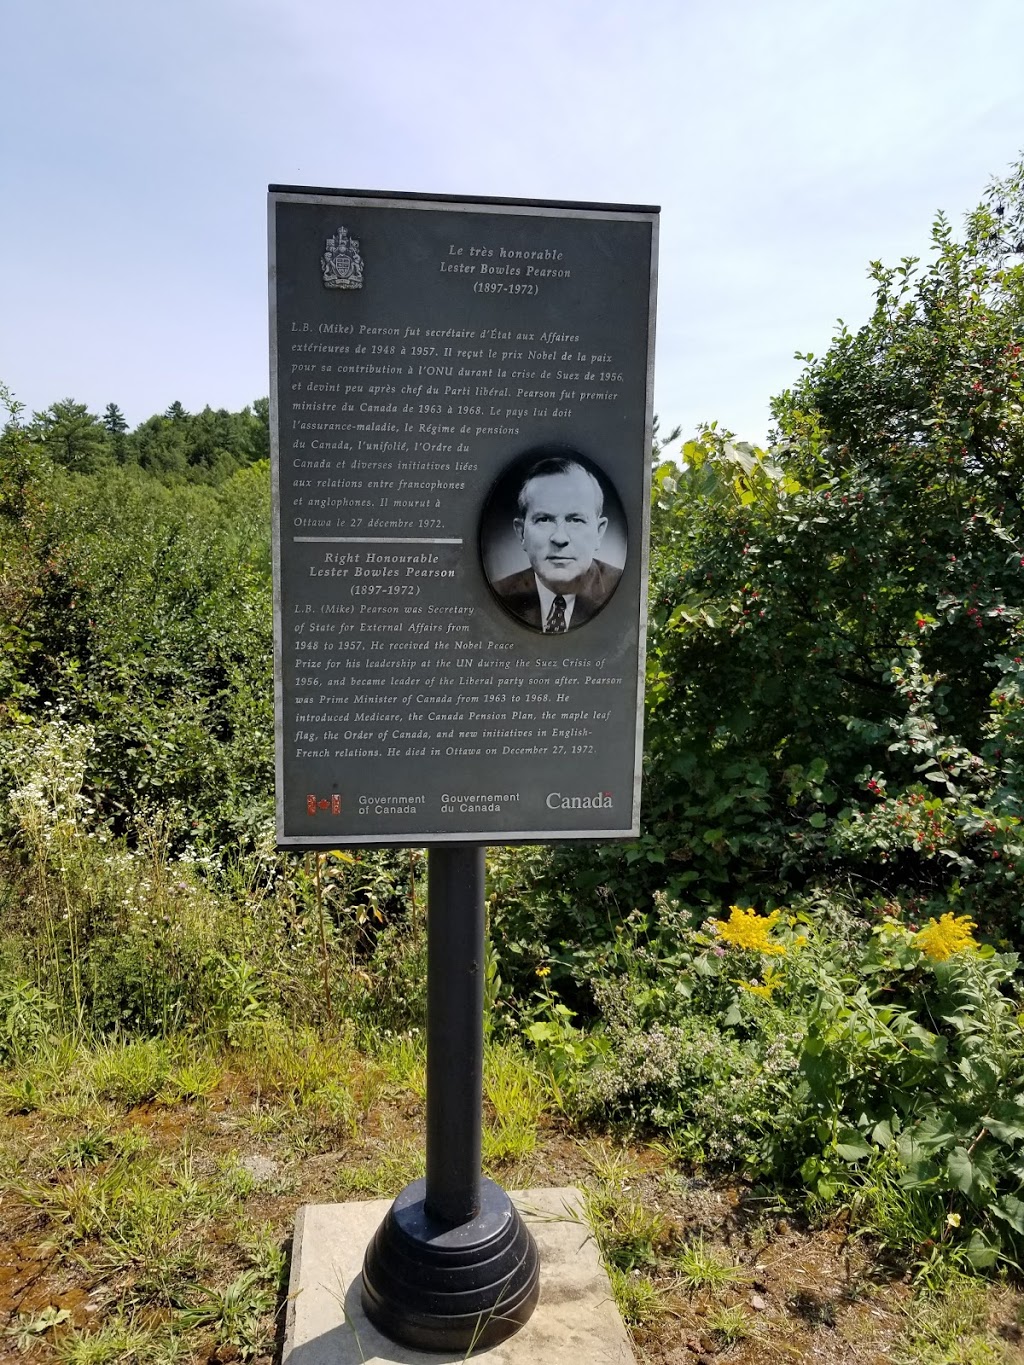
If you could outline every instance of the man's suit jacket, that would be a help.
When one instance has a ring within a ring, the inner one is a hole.
[[[572,629],[592,618],[609,599],[621,576],[622,570],[595,559],[575,591],[575,601],[568,629]],[[534,571],[530,568],[502,579],[493,584],[493,589],[506,608],[525,623],[539,630],[543,630],[541,607]]]

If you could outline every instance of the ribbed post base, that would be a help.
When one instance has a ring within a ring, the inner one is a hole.
[[[424,1206],[425,1180],[414,1181],[400,1193],[366,1249],[362,1275],[362,1304],[368,1318],[388,1338],[415,1349],[440,1351],[485,1349],[511,1336],[531,1317],[539,1295],[539,1261],[535,1241],[505,1191],[486,1177],[481,1181],[481,1209],[473,1220],[452,1226],[431,1216]]]

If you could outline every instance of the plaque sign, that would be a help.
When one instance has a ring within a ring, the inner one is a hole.
[[[635,837],[639,826],[658,210],[654,208],[411,195],[271,186],[269,204],[278,843],[290,847],[533,841]]]

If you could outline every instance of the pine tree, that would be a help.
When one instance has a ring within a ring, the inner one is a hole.
[[[118,405],[112,402],[107,405],[103,419],[103,424],[108,433],[114,438],[128,431],[128,423]]]
[[[42,412],[34,414],[32,435],[44,446],[47,453],[54,462],[78,472],[90,473],[109,460],[110,447],[107,434],[99,418],[90,412],[85,404],[67,398],[56,402]]]
[[[128,423],[122,411],[115,403],[111,402],[107,406],[103,418],[103,425],[108,434],[112,450],[118,463],[125,463],[127,456],[127,447],[126,434],[128,430]]]

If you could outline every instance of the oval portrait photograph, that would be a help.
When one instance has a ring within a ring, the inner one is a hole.
[[[614,593],[626,562],[627,542],[625,517],[619,496],[605,474],[589,458],[567,447],[545,446],[516,457],[499,476],[484,506],[480,526],[480,549],[485,576],[498,602],[520,623],[542,633],[562,633],[582,627],[602,610]]]

